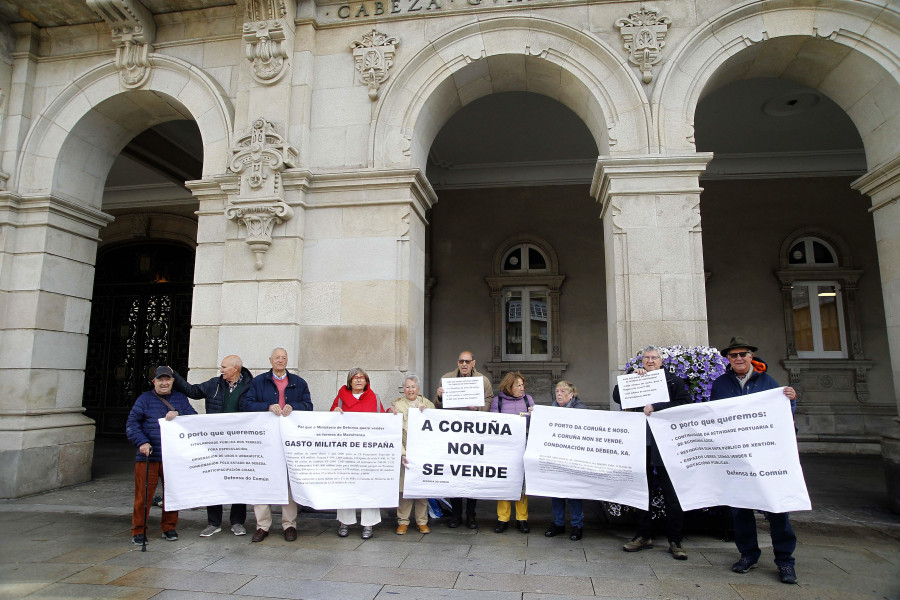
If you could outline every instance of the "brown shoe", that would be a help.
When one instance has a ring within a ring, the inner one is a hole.
[[[284,537],[285,541],[291,542],[296,541],[297,537],[297,532],[294,527],[290,527],[284,530]]]
[[[251,542],[261,542],[267,537],[269,532],[260,528],[256,530],[256,531],[252,537]]]
[[[428,534],[431,532],[430,528],[426,525],[417,525],[418,529],[421,534]]]
[[[408,525],[406,524],[400,524],[397,526],[396,533],[398,535],[404,535],[406,534],[408,529]]]

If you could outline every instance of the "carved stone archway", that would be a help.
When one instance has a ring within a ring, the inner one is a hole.
[[[503,72],[503,91],[520,90],[544,94],[566,105],[582,119],[594,137],[601,154],[645,153],[654,145],[649,103],[636,75],[621,55],[598,38],[560,23],[537,17],[496,17],[458,27],[425,47],[390,80],[382,90],[370,136],[371,151],[370,166],[381,168],[413,166],[424,170],[430,146],[440,128],[455,111],[475,99],[494,92],[492,78]]]

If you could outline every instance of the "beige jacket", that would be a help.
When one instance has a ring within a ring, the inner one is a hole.
[[[423,406],[427,409],[434,409],[435,405],[429,400],[421,395],[418,395],[415,401],[408,400],[405,396],[397,399],[392,403],[392,408],[398,413],[403,415],[402,453],[404,457],[406,453],[408,414],[410,409],[418,409]]]

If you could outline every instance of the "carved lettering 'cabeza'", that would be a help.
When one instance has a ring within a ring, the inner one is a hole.
[[[342,19],[374,17],[385,15],[393,15],[409,13],[420,13],[424,11],[436,11],[452,7],[446,6],[453,0],[386,0],[382,1],[349,3],[339,6],[337,13],[338,17]],[[516,4],[525,2],[529,0],[492,0],[491,4]],[[485,0],[464,0],[465,6],[479,6],[486,3]]]

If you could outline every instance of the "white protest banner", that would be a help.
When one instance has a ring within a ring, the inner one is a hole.
[[[524,473],[522,460],[525,447],[526,419],[518,415],[465,411],[432,410],[410,411],[408,416],[407,437],[407,457],[409,468],[405,473],[404,496],[410,498],[451,497],[463,497],[496,500],[517,500],[521,497]]]
[[[648,420],[665,465],[683,509],[688,510],[719,505],[779,512],[810,510],[811,506],[800,464],[790,404],[780,388],[724,400],[679,406],[651,414]]]
[[[644,375],[633,374],[621,375],[617,377],[621,405],[621,409],[636,408],[643,408],[645,405],[670,401],[663,369],[647,371]]]
[[[485,403],[484,387],[482,377],[458,377],[456,378],[441,378],[441,384],[443,389],[442,400],[443,408],[484,407]]]
[[[179,416],[171,421],[159,420],[163,452],[165,479],[164,491],[166,508],[171,511],[202,506],[236,503],[259,504],[285,504],[288,499],[287,479],[279,429],[280,418],[269,412],[261,413],[233,413]]]
[[[541,406],[534,406],[524,460],[527,495],[566,498],[605,500],[647,510],[649,503],[646,475],[646,418],[640,413],[613,411],[593,411]]]
[[[281,421],[281,432],[292,494],[296,502],[318,510],[364,508],[397,507],[399,497],[399,476],[403,420],[401,415],[378,413],[349,413],[295,411]]]

